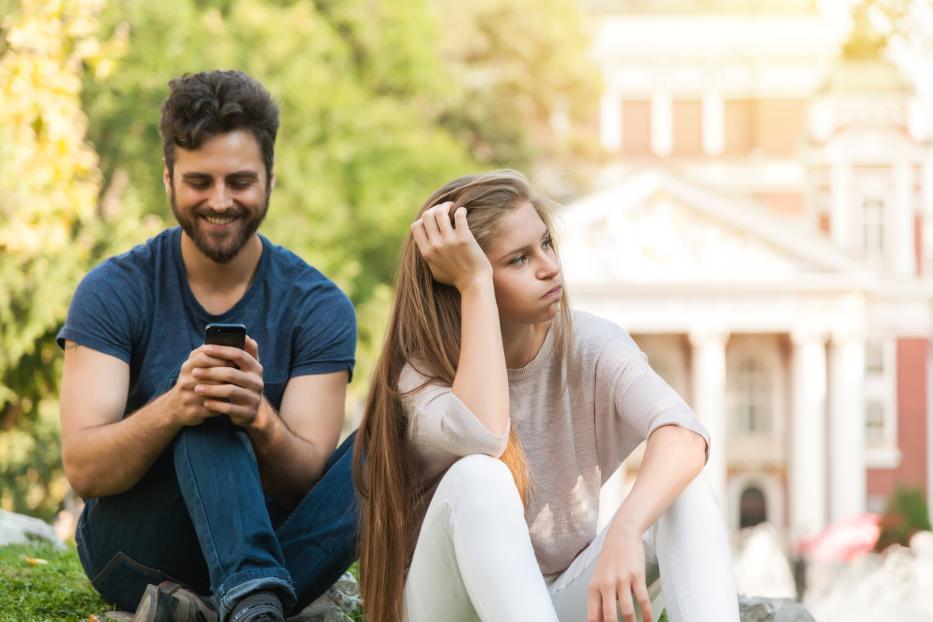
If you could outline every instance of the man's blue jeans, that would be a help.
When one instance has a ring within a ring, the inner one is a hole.
[[[287,611],[301,609],[326,591],[356,558],[358,508],[351,470],[353,434],[330,457],[324,474],[294,510],[288,511],[264,495],[255,456],[247,435],[224,416],[216,416],[197,426],[185,428],[132,490],[113,496],[89,499],[78,523],[76,535],[80,560],[95,589],[107,600],[126,610],[134,610],[147,584],[169,580],[183,584],[202,594],[214,594],[222,621],[242,595],[261,589],[273,589],[280,595]]]

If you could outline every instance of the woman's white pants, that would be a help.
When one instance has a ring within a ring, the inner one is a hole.
[[[546,583],[535,558],[517,489],[509,470],[499,459],[473,454],[454,463],[442,478],[426,512],[407,578],[404,597],[408,622],[464,621],[519,622],[584,622],[587,618],[587,591],[605,536],[605,529],[551,584]],[[643,539],[648,567],[659,566],[665,608],[671,622],[739,622],[738,607],[730,551],[721,515],[709,485],[701,473],[647,531]],[[656,620],[660,613],[659,606],[653,612]]]

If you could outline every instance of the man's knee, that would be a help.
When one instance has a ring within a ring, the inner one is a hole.
[[[203,450],[205,444],[214,450],[224,451],[226,449],[240,450],[244,449],[255,459],[255,453],[248,436],[242,428],[232,423],[226,415],[216,415],[195,426],[186,426],[179,433],[176,439],[176,448],[180,445],[184,448],[191,446],[197,447],[199,452]]]

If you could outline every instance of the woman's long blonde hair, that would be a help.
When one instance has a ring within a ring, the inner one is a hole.
[[[432,383],[452,386],[460,354],[461,312],[459,292],[455,288],[434,281],[429,267],[409,234],[403,246],[396,282],[394,299],[382,351],[372,377],[363,420],[356,436],[354,455],[354,478],[361,501],[360,558],[361,587],[367,619],[377,622],[400,622],[403,618],[403,594],[406,571],[429,499],[410,456],[407,440],[407,422],[397,385],[404,364],[411,363]],[[532,205],[547,227],[553,241],[554,228],[550,211],[544,199],[533,192],[525,176],[510,169],[455,179],[432,194],[418,212],[419,217],[427,208],[450,200],[450,215],[460,206],[466,206],[468,226],[482,249],[487,251],[500,217],[524,203]],[[527,506],[531,485],[526,459],[513,428],[502,460],[510,469],[523,501]],[[556,354],[563,357],[569,352],[570,312],[566,295],[561,299],[555,344]]]

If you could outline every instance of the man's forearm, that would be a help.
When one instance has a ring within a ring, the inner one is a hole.
[[[120,421],[74,431],[63,448],[63,459],[66,475],[76,493],[83,498],[107,496],[126,491],[139,481],[183,426],[174,422],[167,410],[168,399],[166,393]]]
[[[255,451],[263,488],[287,508],[296,506],[323,474],[325,463],[329,456],[319,446],[294,434],[282,420],[265,398],[263,398],[261,424],[254,428],[247,429]]]

